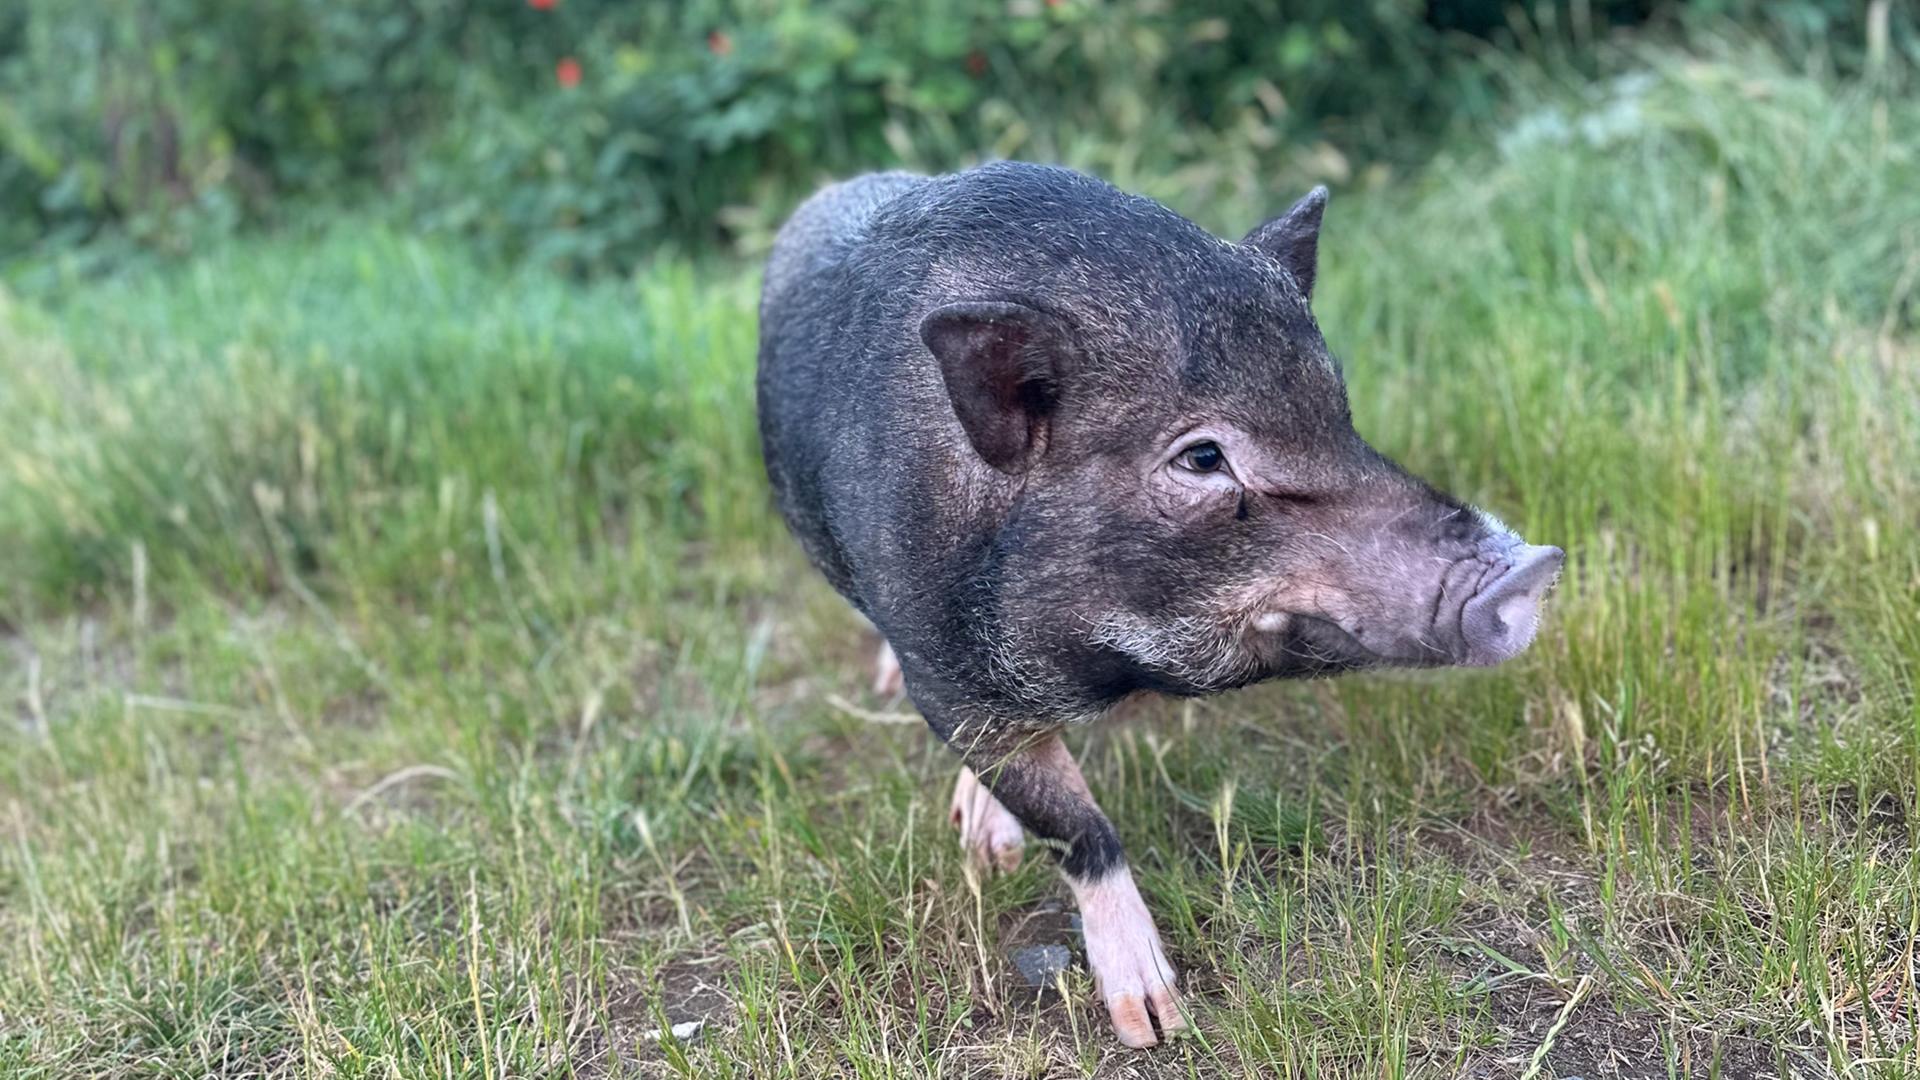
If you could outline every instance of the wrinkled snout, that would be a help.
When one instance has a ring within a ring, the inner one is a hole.
[[[1484,586],[1463,605],[1461,616],[1461,632],[1466,648],[1465,664],[1490,667],[1512,658],[1524,651],[1532,641],[1539,625],[1542,600],[1556,581],[1564,563],[1564,553],[1559,547],[1521,544],[1506,554],[1507,567],[1488,580]]]

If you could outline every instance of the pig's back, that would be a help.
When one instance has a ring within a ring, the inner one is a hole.
[[[764,273],[761,304],[762,316],[787,298],[793,287],[843,263],[849,253],[863,237],[875,211],[899,195],[928,183],[927,177],[896,171],[868,174],[828,186],[807,199],[779,230]]]
[[[901,171],[865,175],[824,188],[801,205],[778,233],[763,276],[757,401],[764,457],[779,509],[812,561],[840,591],[864,611],[869,606],[854,582],[845,533],[867,515],[843,504],[879,496],[880,491],[849,491],[831,475],[837,459],[865,457],[866,430],[886,408],[876,397],[871,372],[862,370],[872,359],[872,328],[853,325],[855,312],[872,311],[878,298],[857,265],[875,212],[901,195],[928,184],[928,179]]]

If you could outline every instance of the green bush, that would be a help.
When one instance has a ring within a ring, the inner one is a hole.
[[[757,246],[796,197],[824,176],[894,164],[937,170],[989,155],[1062,159],[1147,188],[1157,180],[1194,192],[1348,177],[1360,163],[1408,155],[1451,122],[1492,108],[1496,67],[1479,58],[1487,41],[1590,57],[1597,25],[1640,18],[1640,3],[1592,0],[1577,21],[1544,4],[1518,23],[1505,4],[1411,0],[1214,0],[936,0],[911,6],[876,0],[150,0],[13,0],[0,15],[0,250],[21,252],[114,234],[161,250],[186,246],[199,228],[273,220],[305,207],[393,193],[415,223],[473,233],[505,252],[585,269],[629,265],[663,242]],[[1860,42],[1864,16],[1845,0],[1806,0],[1767,9],[1782,31]],[[1749,7],[1746,0],[1695,3],[1708,12]]]
[[[108,223],[155,242],[175,241],[183,210],[225,221],[262,217],[278,196],[314,192],[377,175],[382,162],[397,161],[409,128],[450,89],[440,50],[448,43],[450,4],[426,0],[397,4],[328,4],[283,0],[255,4],[209,0],[22,0],[0,21],[0,200],[14,243],[40,236],[83,239]]]
[[[575,55],[582,79],[572,91],[469,83],[467,99],[424,158],[414,193],[431,221],[477,231],[540,257],[591,266],[626,261],[660,238],[697,242],[740,238],[753,247],[801,193],[826,176],[887,164],[941,170],[984,155],[1061,158],[1121,173],[1149,147],[1155,170],[1204,163],[1218,154],[1269,162],[1301,144],[1316,124],[1379,118],[1399,91],[1350,73],[1383,68],[1391,53],[1437,68],[1414,3],[1387,4],[1367,17],[1339,14],[1339,3],[1316,3],[1296,21],[1254,18],[1256,3],[1202,15],[1151,0],[1107,4],[956,0],[913,6],[857,0],[812,4],[693,3],[612,8],[571,0],[554,12],[565,34],[541,39],[551,56]],[[539,46],[527,45],[519,58],[537,69]],[[1335,153],[1323,167],[1343,170]]]

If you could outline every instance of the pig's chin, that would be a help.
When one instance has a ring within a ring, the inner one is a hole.
[[[1356,638],[1331,620],[1303,613],[1271,611],[1253,620],[1248,645],[1261,659],[1267,677],[1307,677],[1333,674],[1395,662],[1369,649]]]

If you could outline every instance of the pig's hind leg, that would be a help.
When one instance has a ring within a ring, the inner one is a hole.
[[[1057,732],[1050,732],[1009,751],[989,752],[983,748],[961,749],[973,772],[962,770],[961,786],[973,774],[981,778],[1005,813],[1051,844],[1082,915],[1089,966],[1118,1038],[1131,1047],[1148,1047],[1186,1028],[1176,988],[1176,972],[1166,957],[1156,927],[1136,887],[1114,827],[1095,802],[1079,768]]]

